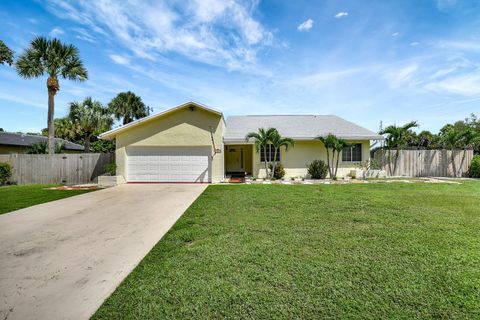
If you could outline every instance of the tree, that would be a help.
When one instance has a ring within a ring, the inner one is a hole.
[[[269,161],[267,161],[267,150],[268,146],[271,142],[271,138],[272,134],[275,129],[274,128],[270,128],[266,130],[264,128],[260,128],[259,127],[258,132],[251,132],[246,135],[245,139],[247,142],[251,139],[254,139],[255,148],[257,153],[261,153],[262,149],[264,152],[265,157],[264,159],[266,175],[266,178],[270,178],[269,169]]]
[[[69,141],[77,142],[79,137],[79,129],[77,125],[68,117],[63,117],[65,118],[58,118],[54,120],[55,136]]]
[[[274,175],[277,164],[277,152],[280,152],[281,147],[285,147],[286,152],[287,151],[289,146],[293,147],[294,145],[294,140],[290,138],[284,137],[281,136],[277,130],[278,129],[274,129],[271,131],[270,142],[274,149],[274,155],[272,163],[272,175]]]
[[[412,128],[418,127],[417,121],[413,121],[408,123],[402,126],[391,125],[378,133],[382,135],[387,135],[386,140],[386,148],[389,152],[388,153],[388,163],[390,175],[395,175],[397,168],[400,149],[404,148],[407,144],[407,139]],[[395,154],[395,160],[393,170],[391,164],[392,160],[391,157],[391,151],[395,149],[396,153]]]
[[[455,161],[455,152],[454,154],[455,149],[461,147],[463,138],[462,136],[462,132],[459,130],[454,126],[450,126],[448,127],[444,127],[442,133],[442,140],[446,148],[450,149],[451,153],[451,157],[453,174],[454,177],[457,177],[457,171]]]
[[[0,64],[7,64],[11,66],[13,63],[13,59],[14,53],[1,39],[0,41]]]
[[[319,136],[315,138],[321,141],[324,145],[326,149],[327,157],[327,164],[329,172],[330,179],[336,179],[337,175],[340,155],[343,149],[349,145],[345,140],[337,138],[334,134],[329,134],[326,136]]]
[[[47,142],[40,142],[31,145],[27,147],[26,152],[28,154],[47,154],[48,152],[48,146]],[[54,149],[54,153],[57,154],[63,153],[65,146],[63,142],[56,142],[55,145]]]
[[[342,150],[350,145],[347,141],[342,139],[336,138],[336,141],[333,147],[333,151],[334,153],[336,152],[337,153],[337,157],[335,165],[333,178],[336,179],[338,170],[340,154],[341,154]]]
[[[84,141],[85,152],[90,152],[90,146],[91,140],[95,133],[99,133],[110,129],[113,121],[108,109],[104,108],[100,102],[92,100],[92,97],[88,97],[82,102],[74,102],[70,103],[70,108],[69,117],[78,129],[78,133],[83,137]]]
[[[108,107],[116,119],[118,120],[122,119],[123,125],[127,124],[137,119],[147,116],[150,112],[150,108],[145,105],[140,97],[136,95],[131,91],[119,93],[115,98],[114,97],[108,105]]]
[[[78,49],[72,45],[66,45],[62,43],[57,39],[53,39],[49,40],[44,37],[37,37],[31,42],[29,47],[18,57],[16,64],[16,68],[19,75],[27,79],[40,77],[46,74],[48,76],[47,80],[48,98],[48,153],[52,154],[54,151],[54,98],[57,92],[60,90],[59,77],[66,79],[77,81],[84,81],[88,78],[88,74],[79,56]]]
[[[464,148],[464,150],[460,166],[462,169],[466,158],[466,154],[468,149],[473,149],[474,151],[476,147],[480,145],[480,133],[476,131],[475,130],[475,129],[469,126],[462,132],[461,133],[461,142]]]

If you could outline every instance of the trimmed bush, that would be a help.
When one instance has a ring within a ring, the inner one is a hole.
[[[116,169],[117,167],[115,163],[110,163],[105,166],[105,172],[107,175],[114,176],[116,175]]]
[[[320,160],[314,160],[308,167],[308,173],[311,177],[313,179],[325,179],[328,173],[328,167],[324,161]]]
[[[469,176],[475,178],[480,178],[480,155],[477,155],[473,157],[469,170]]]
[[[12,175],[12,168],[10,164],[5,162],[1,162],[0,165],[0,185],[2,185],[6,184],[11,177]]]
[[[285,172],[284,167],[281,163],[277,163],[275,169],[275,173],[274,171],[273,178],[276,179],[281,179],[285,176]],[[271,165],[270,164],[269,169],[272,170],[273,166]]]

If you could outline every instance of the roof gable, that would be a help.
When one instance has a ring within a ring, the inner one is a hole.
[[[98,138],[105,139],[110,139],[115,137],[119,133],[124,131],[135,127],[147,122],[155,120],[172,113],[180,110],[184,108],[190,107],[199,108],[204,110],[218,115],[225,121],[223,117],[223,113],[219,111],[197,102],[190,101],[183,104],[174,107],[164,111],[157,113],[151,115],[134,121],[120,127],[111,130],[101,134]]]

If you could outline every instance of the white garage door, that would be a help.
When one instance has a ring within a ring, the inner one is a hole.
[[[127,182],[211,182],[211,172],[210,157],[211,151],[211,147],[129,147],[127,150]]]

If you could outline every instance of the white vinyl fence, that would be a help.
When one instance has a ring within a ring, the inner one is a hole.
[[[84,153],[82,154],[57,154],[53,155],[43,154],[18,154],[0,155],[0,162],[8,162],[13,168],[13,175],[10,180],[19,184],[64,184],[69,185],[87,183],[91,182],[97,177],[105,172],[105,168],[107,164],[115,162],[114,154],[100,153]]]
[[[382,169],[386,171],[388,175],[395,176],[420,177],[453,177],[453,173],[452,150],[400,150],[399,156],[396,165],[396,169],[394,173],[396,151],[380,150],[375,152],[374,157],[382,165]],[[455,167],[458,177],[466,176],[473,157],[473,150],[454,150],[455,162]]]

